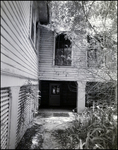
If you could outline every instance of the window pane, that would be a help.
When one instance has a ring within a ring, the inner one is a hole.
[[[32,20],[31,34],[31,38],[34,43],[34,25]]]
[[[93,67],[97,66],[97,53],[96,49],[90,49],[92,50],[88,50],[87,54],[88,52],[88,57],[87,55],[88,59],[88,65],[89,67]]]
[[[71,44],[70,40],[64,38],[65,35],[61,34],[62,35],[57,36],[56,41],[55,56],[55,65],[64,66],[71,66],[71,50],[72,52]]]

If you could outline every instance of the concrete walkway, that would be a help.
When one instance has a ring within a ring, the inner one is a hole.
[[[67,128],[72,120],[74,120],[74,115],[71,110],[61,109],[40,109],[38,113],[34,119],[32,124],[28,130],[27,130],[20,143],[19,144],[16,149],[61,149],[61,146],[56,140],[52,133],[56,130],[63,130]]]

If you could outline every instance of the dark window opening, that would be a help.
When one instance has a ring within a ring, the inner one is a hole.
[[[71,41],[67,38],[64,37],[67,35],[63,34],[61,34],[57,36],[56,39],[55,54],[55,65],[62,66],[71,66],[71,57],[72,45]]]
[[[51,87],[51,94],[56,95],[60,94],[60,87],[61,86],[55,85]]]
[[[33,48],[37,55],[37,27],[36,16],[37,18],[36,13],[36,8],[34,7],[36,7],[34,3],[36,2],[31,2],[30,11],[31,15],[30,16],[30,33],[29,38]]]
[[[93,67],[97,66],[97,50],[95,49],[89,49],[87,52],[87,57],[88,63],[88,67]]]
[[[97,42],[95,38],[88,36],[87,37],[87,41],[89,44],[89,46],[87,52],[87,66],[90,67],[96,67],[97,66],[97,62],[98,58],[97,57],[97,49],[95,48],[97,43],[95,42]]]
[[[34,44],[34,24],[32,19],[31,31],[31,38]]]

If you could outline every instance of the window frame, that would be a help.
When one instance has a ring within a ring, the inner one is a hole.
[[[94,68],[98,67],[98,48],[97,50],[94,46],[96,45],[96,41],[94,37],[89,37],[89,39],[87,39],[88,44],[89,42],[89,47],[87,49],[86,55],[87,67],[90,68]],[[94,40],[95,45],[93,46],[92,47],[90,41],[91,39]],[[91,51],[93,55],[94,53],[95,58],[91,58],[93,57],[89,58],[90,53]],[[90,61],[94,61],[96,63],[94,65],[90,63],[92,62]],[[87,38],[88,38],[88,37],[87,36]]]
[[[37,35],[37,32],[36,34],[37,28],[36,24],[37,26],[36,18],[36,14],[35,10],[33,15],[33,8],[34,10],[33,6],[34,8],[33,4],[34,5],[33,1],[30,1],[30,13],[29,26],[29,39],[32,46],[36,54],[37,54],[37,44],[36,46],[37,41],[36,43],[37,37],[36,39]],[[32,26],[34,23],[33,33],[34,31],[33,35],[34,33],[34,42],[32,39]],[[32,23],[33,21],[33,24]]]
[[[88,49],[87,52],[87,67],[92,68],[98,67],[97,61],[98,59],[97,53],[97,49]],[[96,58],[91,58],[89,57],[91,50],[93,55],[94,53],[95,57]],[[91,61],[95,61],[93,62],[96,64],[92,65],[91,62]],[[91,60],[91,59],[92,59],[93,60]]]
[[[71,64],[69,65],[57,65],[55,61],[56,61],[56,40],[57,36],[62,35],[60,34],[57,35],[54,31],[54,45],[53,58],[53,66],[59,67],[63,68],[61,67],[68,68],[69,68],[73,66],[73,61],[72,60],[73,54],[73,50],[72,49],[73,45],[72,41],[71,41],[68,39],[71,43]],[[61,34],[65,35],[67,34],[63,33]]]

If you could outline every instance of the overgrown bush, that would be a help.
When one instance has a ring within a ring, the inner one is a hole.
[[[72,123],[72,126],[69,128],[65,130],[59,130],[54,134],[59,142],[62,144],[62,148],[65,149],[117,149],[117,108],[115,104],[114,106],[105,108],[101,108],[98,106],[97,105],[97,109],[94,110],[90,108],[86,108],[81,114],[74,113],[75,115],[75,119]]]

